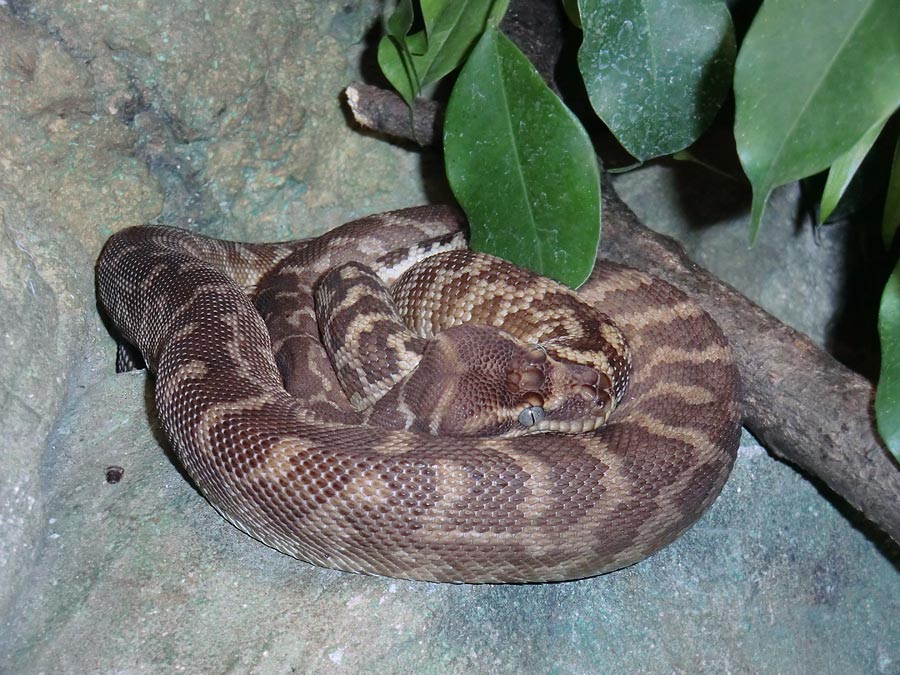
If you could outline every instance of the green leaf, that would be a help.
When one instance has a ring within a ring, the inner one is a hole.
[[[695,141],[711,122],[730,88],[736,47],[732,22],[726,6],[719,0],[622,0],[618,2],[599,0],[582,0],[579,4],[584,37],[578,56],[579,67],[594,109],[630,154],[642,161],[681,150]]]
[[[398,0],[396,9],[386,22],[387,34],[399,40],[403,40],[411,28],[414,18],[414,12],[411,0]]]
[[[378,57],[379,65],[391,83],[409,104],[419,95],[424,87],[438,80],[459,66],[475,42],[487,26],[499,23],[506,11],[510,0],[421,0],[422,17],[425,27],[424,31],[407,36],[411,20],[401,35],[396,35],[390,23],[401,9],[403,18],[396,21],[397,28],[405,24],[406,10],[399,6],[388,23],[388,34],[379,42]]]
[[[421,3],[428,41],[428,50],[420,56],[414,56],[413,61],[423,86],[436,81],[460,65],[468,52],[490,22],[499,23],[508,5],[509,0],[422,0]]]
[[[419,81],[412,62],[412,56],[407,39],[407,34],[411,27],[414,19],[413,8],[411,0],[399,0],[396,9],[386,22],[386,35],[380,40],[377,53],[377,60],[382,71],[392,85],[410,106],[420,89]]]
[[[510,0],[420,0],[428,41],[428,50],[420,57],[414,58],[414,63],[420,75],[423,86],[436,81],[459,66],[474,44],[490,22],[493,25],[499,24]]]
[[[896,232],[900,223],[900,138],[899,136],[895,148],[882,221],[882,231],[883,239],[886,248],[890,248],[895,238]]]
[[[885,120],[871,128],[848,152],[838,158],[830,168],[821,200],[819,222],[825,222],[832,213],[851,181],[857,170],[881,132],[887,120]]]
[[[735,78],[736,115],[735,134],[739,156],[753,188],[751,239],[755,239],[768,195],[776,187],[823,170],[848,151],[872,128],[886,119],[900,102],[900,49],[896,48],[900,27],[900,3],[895,0],[843,0],[817,4],[813,12],[807,0],[769,0],[763,3],[744,41],[736,63]]]
[[[447,107],[444,136],[446,169],[452,190],[470,219],[470,245],[476,250],[491,253],[575,287],[587,280],[595,261],[600,231],[600,203],[599,170],[590,140],[577,119],[545,84],[527,58],[500,32],[492,28],[485,31],[460,74]]]
[[[875,400],[876,419],[879,432],[888,447],[894,455],[900,458],[900,263],[898,263],[888,281],[882,295],[879,314],[878,327],[881,344],[881,368]]]
[[[562,0],[563,7],[566,14],[571,23],[580,29],[582,26],[578,6],[578,0]]]

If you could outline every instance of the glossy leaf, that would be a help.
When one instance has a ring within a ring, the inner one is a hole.
[[[882,234],[886,249],[890,248],[895,238],[897,230],[900,225],[900,138],[898,138],[894,153],[882,223]]]
[[[825,222],[832,213],[846,190],[857,170],[878,137],[886,122],[885,120],[875,126],[868,132],[847,152],[836,160],[829,170],[821,201],[819,222]]]
[[[881,345],[881,368],[875,401],[877,425],[883,439],[892,453],[900,459],[900,262],[889,279],[882,296],[880,308],[878,326]]]
[[[447,108],[444,138],[446,169],[453,192],[470,219],[470,245],[477,250],[497,255],[575,287],[586,281],[595,261],[600,231],[599,171],[589,138],[576,118],[546,85],[526,57],[497,29],[488,29],[473,50],[456,83]]]
[[[740,50],[735,69],[736,120],[735,134],[739,156],[753,188],[751,239],[756,237],[766,201],[773,187],[822,171],[847,152],[872,128],[885,120],[900,102],[900,50],[897,46],[900,33],[900,3],[896,0],[846,0],[817,4],[814,11],[806,0],[767,0],[759,10]]]
[[[407,34],[411,28],[414,18],[412,0],[399,0],[395,10],[386,22],[386,33],[382,38],[378,47],[377,58],[383,73],[410,106],[420,88],[419,82],[412,63],[412,56],[407,38]]]
[[[378,52],[379,64],[391,83],[409,104],[428,85],[438,80],[459,66],[475,42],[487,26],[499,23],[506,11],[509,0],[421,0],[422,17],[425,29],[412,35],[405,35],[411,24],[407,25],[402,37],[395,34],[389,20],[388,33],[380,42]],[[399,5],[391,21],[401,9]]]
[[[398,0],[396,9],[388,19],[386,23],[387,33],[390,36],[400,40],[404,39],[411,27],[414,19],[414,13],[412,0]]]
[[[510,0],[421,0],[421,4],[428,46],[427,51],[419,57],[414,57],[414,63],[424,86],[436,81],[460,65],[471,48],[488,25],[497,25],[505,13]]]
[[[730,89],[736,48],[732,21],[726,6],[719,0],[623,0],[616,2],[605,0],[580,0],[579,6],[584,38],[578,54],[579,67],[594,109],[626,149],[640,161],[679,151],[693,143],[709,125]]]
[[[578,5],[578,0],[562,0],[564,10],[568,18],[575,26],[580,28],[582,27]]]

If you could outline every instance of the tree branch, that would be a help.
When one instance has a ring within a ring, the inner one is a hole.
[[[755,437],[774,454],[817,477],[896,541],[900,543],[900,472],[893,457],[885,450],[876,429],[873,410],[874,388],[870,382],[842,365],[804,335],[784,324],[724,282],[690,260],[678,242],[647,229],[605,181],[603,199],[603,255],[665,279],[695,298],[718,323],[732,346],[741,377],[743,393],[743,422]]]
[[[678,243],[645,227],[604,178],[602,256],[637,267],[666,280],[693,296],[715,319],[731,343],[742,379],[744,425],[774,454],[814,475],[900,544],[900,474],[896,462],[884,448],[876,429],[873,410],[874,388],[867,380],[846,368],[802,334],[784,324],[706,270],[692,262]],[[441,107],[432,102],[418,102],[413,116],[400,97],[363,83],[348,86],[347,97],[356,120],[368,128],[427,146],[440,141]],[[535,32],[527,27],[516,41],[524,40],[531,48],[523,50],[533,58],[537,49],[545,77],[558,52],[558,31],[552,33],[553,40],[533,38]],[[546,3],[537,0],[529,26],[550,25]]]

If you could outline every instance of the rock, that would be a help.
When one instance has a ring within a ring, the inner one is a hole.
[[[209,0],[202,3],[0,2],[0,314],[4,349],[0,365],[0,672],[284,672],[288,671],[483,672],[897,672],[900,595],[894,549],[862,533],[805,478],[770,458],[747,436],[733,475],[717,503],[683,538],[643,563],[614,574],[572,583],[531,586],[450,586],[357,576],[316,568],[274,552],[231,527],[201,498],[168,455],[154,415],[149,379],[143,374],[114,375],[114,344],[96,309],[92,266],[107,235],[128,225],[160,220],[222,237],[273,240],[310,235],[359,215],[446,197],[439,160],[351,129],[338,94],[368,66],[378,5],[352,2]],[[649,221],[720,222],[743,238],[747,209],[723,198],[717,216],[678,208],[684,193],[652,169],[618,178],[621,191]],[[805,274],[791,262],[792,275],[776,283],[777,262],[753,282],[754,261],[729,244],[697,255],[716,271],[745,259],[744,283],[764,286],[759,298],[786,296],[786,313]],[[808,269],[837,269],[831,250],[818,250],[801,231]],[[830,318],[826,309],[797,323],[819,338]],[[106,480],[110,466],[123,469],[117,483]],[[705,178],[693,176],[690,189],[702,192]],[[772,210],[775,217],[791,212],[792,202]]]

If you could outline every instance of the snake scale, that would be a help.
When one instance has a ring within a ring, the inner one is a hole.
[[[630,345],[631,376],[620,404],[603,427],[582,434],[540,433],[515,437],[436,435],[392,419],[385,406],[361,410],[349,402],[323,345],[315,295],[326,273],[345,264],[375,264],[391,281],[425,255],[457,246],[463,218],[447,207],[425,206],[372,216],[349,223],[316,238],[276,244],[245,244],[216,240],[173,228],[146,226],[125,229],[110,237],[96,265],[98,298],[123,343],[137,349],[154,376],[158,416],[174,452],[202,494],[231,523],[275,549],[317,565],[349,571],[442,582],[532,582],[576,579],[615,570],[645,558],[682,534],[720,493],[734,462],[739,435],[738,378],[726,340],[708,315],[678,289],[636,270],[601,261],[576,295],[612,319]],[[512,297],[514,281],[475,270],[473,282]],[[331,330],[332,339],[360,340],[349,322]],[[596,377],[572,390],[603,389]],[[453,405],[465,405],[466,388],[461,388]],[[532,349],[535,364],[544,357]]]

